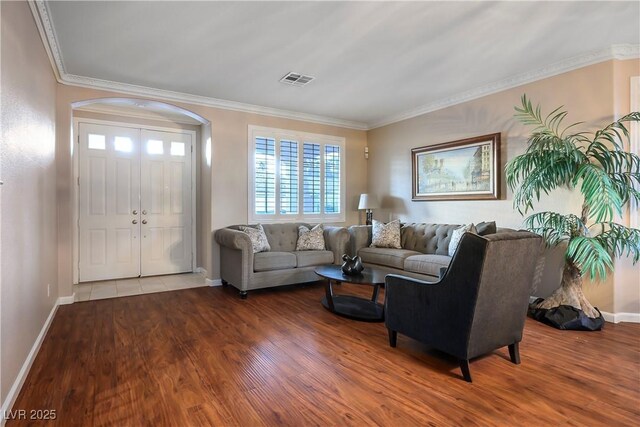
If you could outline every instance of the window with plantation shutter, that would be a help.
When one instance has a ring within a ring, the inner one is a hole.
[[[302,221],[312,223],[345,221],[344,200],[345,177],[344,166],[344,138],[278,129],[249,126],[249,150],[251,157],[249,164],[249,222]]]

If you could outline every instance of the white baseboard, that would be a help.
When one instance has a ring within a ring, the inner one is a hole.
[[[60,305],[66,305],[73,304],[75,301],[75,291],[71,296],[59,297],[58,300],[57,304]]]
[[[605,321],[613,323],[627,322],[634,323],[640,323],[640,313],[624,313],[626,312],[617,313],[601,312]]]
[[[12,408],[24,383],[34,361],[60,304],[61,298],[58,298],[34,343],[13,384],[7,395],[6,399],[2,404],[0,420],[0,426],[4,426],[6,422],[5,416]],[[65,301],[67,299],[73,297],[65,297]]]
[[[221,279],[210,279],[206,278],[205,281],[208,286],[222,286],[222,284]]]
[[[202,267],[198,267],[194,269],[194,273],[202,274],[206,276],[207,272],[207,270]]]

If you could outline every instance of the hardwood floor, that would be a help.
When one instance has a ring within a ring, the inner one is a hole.
[[[640,421],[640,324],[607,324],[602,332],[561,332],[528,319],[520,349],[522,365],[511,364],[507,348],[471,362],[473,384],[462,381],[457,362],[399,334],[397,349],[389,348],[384,324],[351,321],[329,313],[319,303],[324,291],[320,284],[254,292],[241,301],[233,288],[200,288],[80,303],[60,307],[13,410],[56,409],[57,420],[43,424],[100,426],[279,425],[638,425]],[[343,284],[336,292],[369,294],[370,289]],[[26,425],[33,421],[9,420],[8,426]]]

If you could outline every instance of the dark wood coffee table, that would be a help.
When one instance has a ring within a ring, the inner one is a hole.
[[[322,301],[323,306],[332,312],[341,316],[356,320],[372,322],[380,322],[384,320],[384,305],[377,302],[380,284],[384,284],[386,273],[374,268],[365,268],[361,275],[352,276],[343,274],[340,266],[336,265],[328,265],[315,268],[315,273],[326,280],[325,290],[326,294]],[[373,286],[373,294],[370,300],[356,296],[348,295],[334,295],[332,287],[333,283],[339,284],[344,283]]]

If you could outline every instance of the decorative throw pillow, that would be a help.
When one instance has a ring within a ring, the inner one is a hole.
[[[371,247],[388,248],[393,248],[400,249],[401,247],[400,220],[395,220],[386,224],[373,219],[372,234],[372,240]]]
[[[469,232],[477,234],[476,228],[473,223],[461,226],[453,231],[451,239],[449,244],[448,253],[449,256],[453,256],[461,240],[464,233]]]
[[[270,246],[268,242],[267,237],[261,224],[258,224],[256,227],[240,226],[240,230],[248,235],[252,243],[253,253],[263,252],[266,251],[270,251]]]
[[[491,234],[495,234],[497,231],[497,229],[495,221],[490,221],[492,222],[482,222],[475,225],[477,232],[478,235],[483,236]]]
[[[323,232],[324,232],[322,224],[318,224],[310,230],[305,226],[298,226],[298,238],[296,246],[296,251],[317,250],[325,250],[325,242]]]

